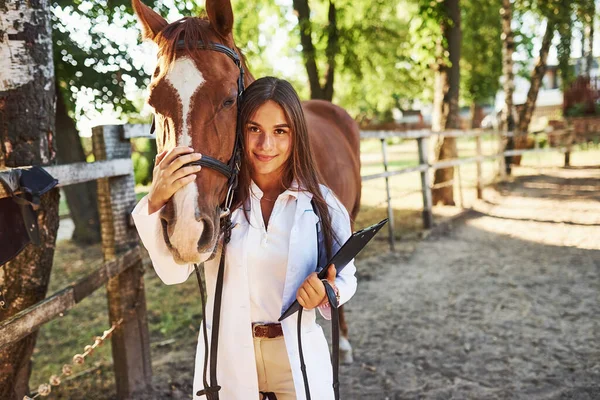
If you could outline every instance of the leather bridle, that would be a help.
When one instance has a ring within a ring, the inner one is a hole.
[[[214,170],[225,176],[228,180],[228,188],[225,200],[221,209],[220,219],[226,217],[231,211],[231,207],[234,192],[237,187],[237,180],[240,168],[241,151],[242,143],[242,128],[240,124],[241,100],[245,89],[244,82],[244,69],[240,57],[235,51],[224,45],[212,42],[207,44],[198,41],[196,48],[200,50],[210,50],[219,52],[228,56],[235,64],[239,70],[239,74],[237,82],[238,89],[237,98],[237,122],[235,142],[232,155],[226,164],[213,157],[203,154],[200,160],[194,161],[186,164],[181,167],[197,165],[209,168]],[[179,51],[185,49],[185,44],[184,40],[178,40],[176,47]],[[155,119],[153,118],[150,133],[154,133],[155,129]]]
[[[220,207],[220,226],[223,237],[223,242],[216,283],[211,332],[210,353],[208,347],[208,336],[206,324],[205,299],[205,291],[200,272],[199,264],[194,264],[200,292],[202,307],[202,321],[205,352],[203,375],[203,384],[204,388],[196,393],[197,396],[206,395],[207,400],[219,400],[219,391],[222,387],[217,384],[217,356],[221,305],[226,249],[230,240],[232,227],[231,218],[231,208],[235,191],[238,185],[238,178],[240,167],[243,138],[242,129],[240,118],[242,97],[244,90],[244,69],[239,55],[229,47],[218,43],[206,43],[199,41],[195,47],[200,50],[211,50],[226,54],[235,64],[239,70],[238,82],[236,136],[232,155],[228,162],[224,163],[215,158],[203,154],[200,160],[188,163],[182,166],[198,165],[215,170],[227,178],[228,182],[228,187],[224,202]],[[178,50],[186,49],[184,40],[179,40],[176,45]],[[210,385],[206,378],[209,359],[210,359]],[[153,118],[151,133],[155,131],[155,122]]]

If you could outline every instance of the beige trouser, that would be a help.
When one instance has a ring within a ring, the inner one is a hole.
[[[259,392],[274,392],[278,400],[295,400],[296,397],[291,368],[283,336],[276,338],[268,338],[254,337],[254,344],[256,365],[258,376]],[[262,399],[262,395],[259,395],[259,399]]]

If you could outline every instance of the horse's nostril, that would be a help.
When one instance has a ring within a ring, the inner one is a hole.
[[[198,249],[202,251],[211,244],[214,232],[214,225],[211,219],[202,217],[201,221],[203,225],[202,233],[198,241]]]

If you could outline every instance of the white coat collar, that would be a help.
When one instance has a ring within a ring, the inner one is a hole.
[[[305,189],[299,185],[296,179],[294,179],[291,184],[290,187],[280,194],[279,197],[286,196],[291,196],[297,199],[299,192]],[[250,186],[250,196],[252,196],[259,200],[262,199],[263,192],[252,179]]]

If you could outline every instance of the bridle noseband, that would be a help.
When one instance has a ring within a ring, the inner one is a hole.
[[[237,82],[238,89],[237,100],[237,112],[236,135],[232,155],[226,164],[213,157],[203,154],[200,160],[191,162],[184,165],[182,167],[197,165],[209,168],[214,170],[225,176],[228,180],[228,190],[221,210],[220,217],[222,219],[230,215],[233,199],[233,195],[237,187],[238,179],[240,168],[242,141],[242,130],[240,118],[242,96],[245,89],[244,84],[244,69],[240,57],[235,51],[228,47],[219,43],[215,43],[211,42],[207,44],[200,41],[196,45],[196,49],[217,51],[226,55],[235,63],[239,70],[239,74]],[[182,50],[186,48],[184,40],[178,40],[176,47],[177,50]],[[155,130],[155,119],[153,118],[150,133],[153,134]]]

